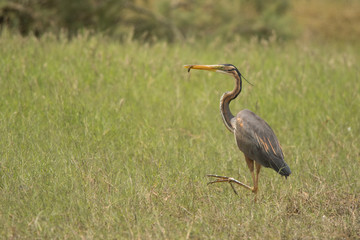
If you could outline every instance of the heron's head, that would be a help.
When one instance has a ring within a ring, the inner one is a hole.
[[[189,71],[192,69],[205,70],[223,73],[229,75],[233,76],[236,75],[241,76],[240,72],[238,70],[234,65],[230,64],[219,64],[215,65],[186,65],[183,67],[188,68],[188,72]]]

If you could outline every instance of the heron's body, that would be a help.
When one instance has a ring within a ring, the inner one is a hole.
[[[291,172],[289,168],[285,162],[282,150],[276,136],[270,126],[262,119],[250,110],[244,109],[237,114],[235,121],[234,132],[236,141],[239,148],[244,154],[244,155],[265,167],[273,169],[280,174],[285,176],[289,176]]]
[[[209,183],[225,182],[236,183],[256,193],[258,189],[258,178],[261,166],[273,169],[280,174],[286,177],[290,175],[291,173],[289,166],[285,163],[283,153],[277,138],[270,126],[261,118],[251,111],[247,109],[242,110],[235,116],[231,113],[229,103],[239,95],[242,89],[242,84],[241,75],[235,66],[228,64],[223,64],[219,65],[187,65],[184,67],[191,69],[197,69],[215,71],[227,74],[233,76],[235,79],[235,86],[232,91],[224,93],[220,101],[220,110],[223,121],[227,129],[235,135],[236,142],[240,150],[244,153],[245,159],[252,175],[254,187],[250,187],[232,178],[215,175],[207,175],[218,179]],[[256,167],[256,178],[254,172],[254,162]]]

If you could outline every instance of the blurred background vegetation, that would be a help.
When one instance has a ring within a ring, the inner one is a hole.
[[[0,0],[0,28],[19,32],[23,35],[32,34],[39,37],[45,33],[50,32],[57,34],[64,31],[70,38],[85,29],[95,33],[101,33],[116,38],[121,39],[130,35],[135,39],[150,41],[161,39],[171,42],[186,39],[192,39],[220,37],[224,40],[229,40],[235,36],[267,38],[275,35],[279,38],[284,40],[298,38],[308,39],[356,41],[360,36],[360,2],[355,0],[319,0],[315,1],[301,0],[296,1],[292,0],[243,0],[233,1],[227,0],[221,1],[211,0],[83,0]]]

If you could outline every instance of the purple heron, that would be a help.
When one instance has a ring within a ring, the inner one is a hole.
[[[238,194],[232,184],[232,182],[252,191],[255,195],[255,202],[257,197],[259,175],[261,167],[262,166],[273,169],[281,175],[287,178],[291,173],[289,166],[285,163],[283,153],[281,147],[275,134],[269,125],[261,118],[251,111],[247,109],[242,110],[235,116],[231,113],[229,105],[231,101],[235,99],[240,93],[242,89],[242,75],[234,65],[230,64],[221,64],[217,65],[185,65],[189,72],[191,69],[206,70],[223,73],[235,77],[235,86],[233,90],[229,92],[225,92],[220,99],[220,110],[223,121],[227,129],[235,135],[236,142],[239,148],[243,152],[248,167],[251,173],[253,182],[253,188],[233,178],[224,176],[215,175],[211,174],[206,176],[216,178],[215,180],[208,183],[209,184],[224,182],[228,182],[231,186],[236,194]]]

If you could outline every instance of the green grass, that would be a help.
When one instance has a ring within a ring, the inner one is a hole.
[[[10,239],[58,238],[63,239],[124,239],[239,239],[244,238],[269,239],[353,239],[360,238],[360,137],[360,81],[359,74],[360,50],[358,46],[314,46],[297,43],[257,42],[238,39],[225,45],[216,40],[211,43],[166,44],[162,42],[150,45],[135,42],[119,43],[100,37],[81,36],[71,42],[49,36],[40,39],[16,37],[5,33],[0,39],[0,236]],[[246,107],[255,112],[270,124],[279,138],[292,173],[287,181],[271,169],[261,169],[258,203],[254,204],[252,192],[239,188],[240,196],[236,196],[227,184],[207,186],[207,173],[231,176],[250,184],[251,177],[242,154],[237,148],[233,137],[223,125],[219,112],[219,99],[222,93],[233,88],[233,80],[225,75],[200,71],[187,72],[181,65],[194,63],[209,64],[233,63],[255,86],[243,83],[243,93],[230,105],[235,113]]]

